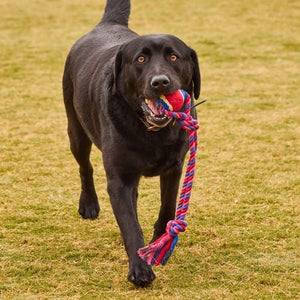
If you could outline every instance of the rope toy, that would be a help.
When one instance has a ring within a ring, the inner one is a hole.
[[[180,120],[181,126],[184,130],[188,131],[190,155],[184,180],[180,194],[175,219],[168,222],[166,227],[166,231],[162,236],[152,243],[137,250],[138,255],[151,266],[160,264],[164,266],[173,252],[178,240],[178,234],[185,231],[187,226],[185,219],[189,204],[189,201],[194,178],[197,147],[197,137],[196,130],[199,128],[197,120],[193,119],[190,114],[191,106],[191,100],[190,96],[185,90],[180,89],[172,94],[164,95],[163,99],[158,99],[156,102],[163,114],[169,117]],[[185,102],[184,112],[179,112],[179,111]]]

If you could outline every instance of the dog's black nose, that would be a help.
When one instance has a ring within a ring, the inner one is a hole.
[[[153,78],[151,80],[151,86],[154,88],[159,89],[157,88],[168,87],[170,84],[170,79],[165,75],[155,75],[157,76],[153,76]]]

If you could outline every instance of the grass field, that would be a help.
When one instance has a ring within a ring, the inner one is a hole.
[[[300,299],[299,266],[299,206],[300,62],[300,1],[192,0],[132,0],[131,28],[141,34],[157,32],[176,34],[198,52],[202,73],[202,98],[209,98],[208,103],[197,107],[200,125],[197,173],[187,220],[189,224],[187,232],[182,235],[174,254],[166,266],[155,268],[157,278],[150,288],[136,290],[127,280],[127,259],[106,191],[106,181],[99,151],[93,148],[92,157],[95,169],[95,179],[102,212],[96,221],[83,221],[77,213],[79,186],[78,168],[70,152],[66,131],[66,119],[62,100],[61,79],[65,57],[74,41],[89,30],[98,22],[104,6],[104,0],[0,0],[1,18],[0,167],[0,299],[262,299]],[[146,241],[150,239],[159,204],[158,178],[142,179],[140,186],[139,213]]]

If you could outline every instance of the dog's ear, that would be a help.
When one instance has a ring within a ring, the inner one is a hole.
[[[116,56],[115,62],[114,75],[115,79],[117,78],[121,70],[122,66],[122,55],[123,57],[122,49],[120,48]]]
[[[115,61],[113,73],[114,80],[113,87],[113,93],[115,93],[117,89],[117,79],[121,71],[122,67],[122,59],[123,55],[122,48],[120,48],[116,56]]]
[[[192,77],[194,88],[194,98],[197,99],[198,99],[200,95],[201,85],[201,78],[199,66],[198,62],[198,58],[196,53],[192,48],[191,50],[192,68],[193,72]]]

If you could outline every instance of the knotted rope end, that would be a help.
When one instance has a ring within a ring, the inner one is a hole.
[[[168,222],[166,229],[166,233],[165,233],[158,239],[154,242],[145,247],[141,248],[137,251],[138,255],[151,266],[156,265],[156,266],[160,264],[165,265],[167,261],[173,252],[178,241],[178,233],[185,231],[187,226],[187,222],[183,220],[173,220]]]

